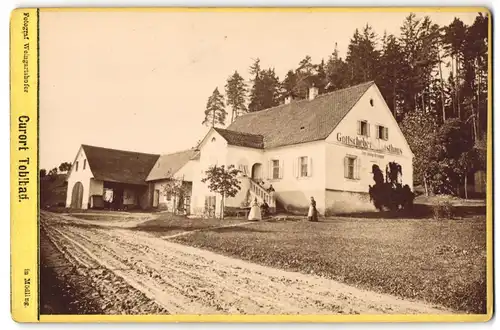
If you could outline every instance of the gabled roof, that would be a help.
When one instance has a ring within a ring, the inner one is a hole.
[[[263,148],[271,148],[326,139],[358,101],[361,97],[375,82],[371,81],[365,83],[320,95],[312,100],[301,100],[256,112],[246,114],[237,118],[226,130],[230,131],[251,134],[256,141],[255,136],[263,136]]]
[[[196,149],[194,154],[191,158],[190,160],[199,160],[200,158],[200,151],[197,149]]]
[[[245,147],[253,148],[264,149],[263,136],[261,135],[252,134],[218,128],[213,129],[220,134],[227,142],[230,145]]]
[[[86,145],[81,145],[87,158],[87,161],[95,179],[112,182],[143,185],[146,184],[146,179],[151,169],[157,160],[159,155],[120,150]]]
[[[146,179],[146,181],[151,181],[164,179],[171,178],[178,171],[189,161],[192,159],[195,160],[199,152],[195,150],[191,149],[170,154],[162,155],[159,157]]]

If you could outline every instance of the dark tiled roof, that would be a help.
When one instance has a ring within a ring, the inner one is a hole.
[[[88,163],[95,179],[106,181],[142,185],[146,184],[145,180],[160,155],[133,152],[99,147],[86,145],[82,145],[84,151],[86,155]]]
[[[269,148],[290,145],[326,139],[345,116],[374,82],[368,82],[362,84],[320,95],[312,100],[301,100],[260,111],[246,114],[237,118],[232,124],[228,126],[227,130],[250,134],[254,136],[263,136],[263,148]]]
[[[218,132],[228,143],[230,145],[261,149],[264,147],[263,140],[263,135],[258,135],[246,133],[230,130],[218,128],[213,129]]]
[[[165,179],[170,177],[178,171],[199,152],[191,149],[170,154],[165,155],[161,155],[156,162],[156,163],[147,177],[146,181],[151,181]]]

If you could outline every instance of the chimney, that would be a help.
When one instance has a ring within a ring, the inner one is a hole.
[[[286,104],[290,104],[292,100],[292,96],[291,95],[287,95],[289,96],[286,96],[284,103]]]
[[[309,100],[312,100],[316,98],[319,92],[319,89],[313,85],[313,86],[309,88]]]

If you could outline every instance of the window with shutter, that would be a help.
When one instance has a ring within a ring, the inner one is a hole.
[[[248,175],[248,169],[247,165],[239,165],[238,168],[239,170],[241,175],[246,176]]]
[[[377,128],[377,138],[380,139],[384,140],[388,140],[388,128],[380,125],[378,125]]]
[[[282,179],[283,177],[283,173],[284,163],[285,162],[281,161],[278,163],[280,164],[279,171],[279,179]]]
[[[367,136],[368,138],[369,134],[369,125],[367,121],[358,121],[358,135]]]
[[[352,179],[356,179],[358,170],[357,169],[357,157],[353,156],[346,156],[344,160],[344,174],[345,178]]]
[[[313,158],[309,157],[308,172],[308,176],[311,177],[312,175],[313,166],[312,163],[312,159]]]
[[[360,172],[361,166],[361,162],[360,158],[356,158],[355,161],[355,174],[354,178],[358,180],[360,179]]]
[[[348,178],[348,157],[346,157],[348,156],[344,157],[344,177],[347,178]]]
[[[308,175],[308,157],[304,156],[299,158],[299,173],[300,177],[307,177]]]
[[[271,163],[272,174],[271,178],[274,179],[278,179],[281,177],[281,173],[280,161],[278,160],[272,160]]]

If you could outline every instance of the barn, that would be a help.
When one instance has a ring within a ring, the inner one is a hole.
[[[87,145],[81,145],[68,176],[68,187],[66,199],[66,207],[83,209],[92,208],[108,208],[117,210],[141,208],[147,208],[151,203],[153,192],[145,180],[158,159],[159,155],[112,149]]]

